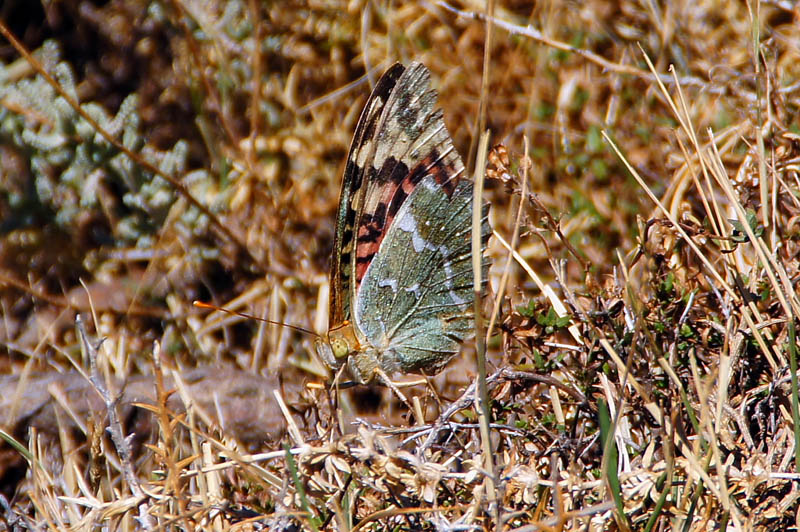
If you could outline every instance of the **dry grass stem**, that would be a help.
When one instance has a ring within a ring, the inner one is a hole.
[[[791,2],[519,3],[497,0],[481,6],[467,2],[171,2],[65,0],[38,4],[8,3],[0,20],[0,181],[0,485],[0,528],[48,530],[468,530],[713,530],[772,531],[800,529],[800,401],[797,334],[800,297],[800,13]],[[354,385],[345,369],[331,372],[316,355],[313,342],[329,327],[329,269],[342,173],[357,120],[376,79],[394,62],[421,61],[428,67],[448,131],[468,167],[478,166],[493,232],[487,247],[489,295],[475,311],[489,324],[438,375],[384,373],[371,385]],[[477,403],[476,350],[485,354],[486,396]],[[478,132],[486,129],[495,143],[484,170]]]

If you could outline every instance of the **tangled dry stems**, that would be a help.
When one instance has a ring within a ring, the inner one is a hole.
[[[87,107],[88,126],[26,62],[6,50],[3,95],[3,218],[18,228],[4,233],[0,269],[7,359],[3,393],[4,430],[22,446],[3,449],[4,521],[11,526],[88,529],[102,522],[112,526],[238,528],[299,526],[312,529],[500,527],[511,529],[789,529],[798,521],[796,344],[798,171],[798,12],[780,2],[720,9],[714,3],[664,4],[660,13],[633,3],[585,3],[581,10],[500,4],[488,21],[494,34],[488,80],[481,79],[488,18],[467,5],[351,3],[344,11],[313,3],[275,6],[170,4],[157,13],[132,0],[96,8],[74,1],[77,25],[105,43],[96,57],[84,50],[79,73],[69,53],[42,46],[36,60]],[[323,383],[326,371],[308,355],[310,340],[288,329],[192,309],[192,299],[211,299],[230,308],[321,331],[325,327],[326,272],[341,163],[369,84],[392,60],[420,59],[434,72],[448,126],[464,158],[471,160],[482,87],[488,83],[486,123],[509,151],[487,186],[494,226],[492,284],[497,290],[500,320],[489,347],[496,373],[490,381],[496,506],[490,504],[471,397],[468,358],[411,392],[413,413],[379,390],[344,392],[335,404]],[[125,104],[124,82],[107,91],[103,81],[125,79],[132,62],[151,68],[134,86],[139,105]],[[519,228],[518,252],[505,271],[506,241]],[[94,333],[82,341],[71,324],[80,313]],[[24,479],[11,475],[21,456],[28,467]],[[150,395],[130,393],[141,376]],[[759,28],[758,54],[752,52],[753,27]],[[97,337],[105,338],[96,356],[90,354]],[[29,218],[30,199],[42,208]]]

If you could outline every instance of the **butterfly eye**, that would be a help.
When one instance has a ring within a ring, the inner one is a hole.
[[[349,346],[345,340],[341,338],[336,338],[331,340],[331,347],[333,354],[336,359],[340,359],[344,358],[348,356],[350,352]]]

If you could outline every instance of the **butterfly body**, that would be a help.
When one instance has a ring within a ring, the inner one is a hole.
[[[317,343],[317,352],[334,370],[346,363],[353,379],[363,383],[373,379],[378,369],[385,373],[438,372],[459,350],[459,345],[472,331],[474,293],[471,257],[472,183],[463,176],[463,166],[443,122],[441,111],[435,108],[436,93],[430,86],[430,74],[424,66],[416,62],[406,68],[396,63],[379,80],[360,117],[346,165],[338,213],[331,273],[330,325],[327,337]],[[481,233],[484,244],[491,230],[486,219],[487,206],[483,206]]]

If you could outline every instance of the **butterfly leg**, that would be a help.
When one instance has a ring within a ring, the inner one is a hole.
[[[374,370],[375,375],[391,390],[395,393],[400,400],[413,412],[413,408],[404,394],[400,390],[397,386],[389,377],[380,367],[376,367]]]

